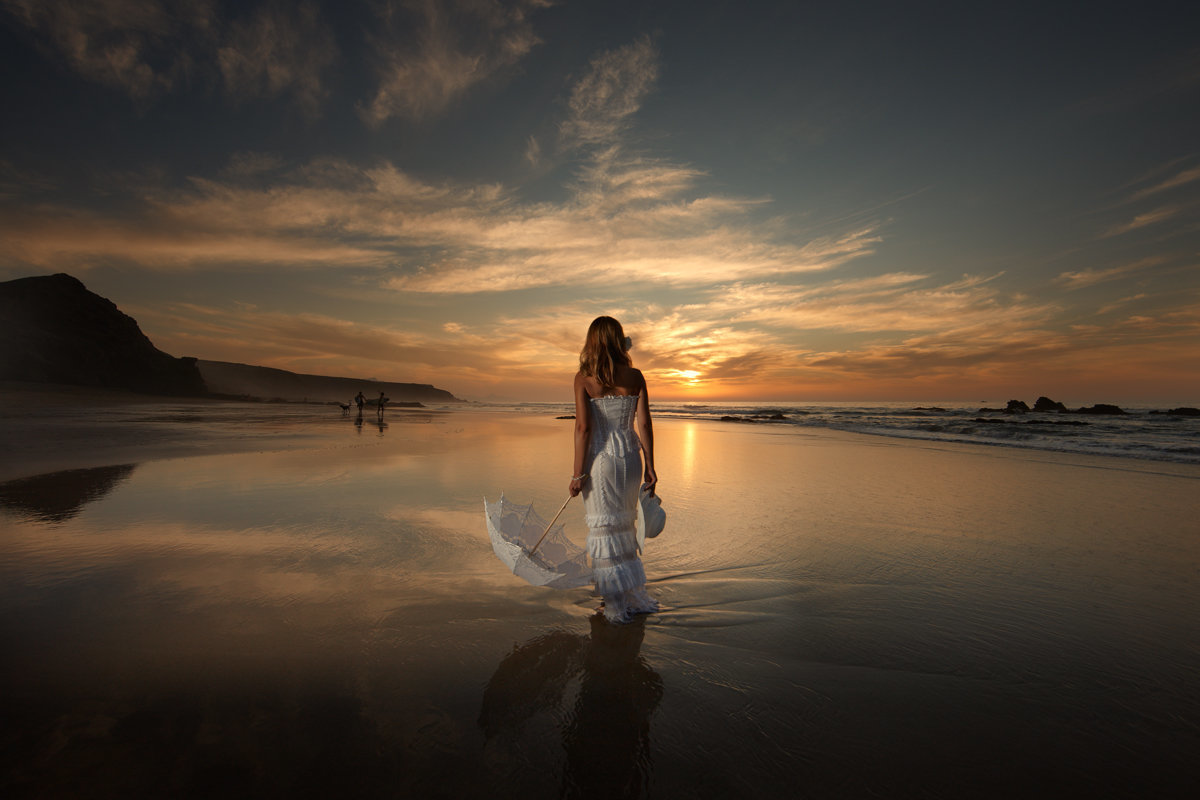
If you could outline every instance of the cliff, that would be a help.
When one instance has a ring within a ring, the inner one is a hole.
[[[173,357],[155,348],[133,319],[123,313],[110,301],[87,290],[83,283],[68,274],[21,278],[0,284],[0,380],[52,383],[124,389],[151,394],[182,395],[201,395],[207,391],[194,359]]]
[[[301,374],[266,367],[174,357],[155,348],[134,319],[121,312],[111,301],[87,290],[83,283],[67,274],[22,278],[0,284],[0,380],[105,387],[159,395],[219,395],[270,400],[347,402],[360,391],[373,400],[382,391],[393,402],[463,403],[449,392],[427,384],[387,382]]]
[[[199,360],[198,367],[210,391],[216,394],[297,401],[349,402],[361,390],[370,402],[375,400],[381,391],[393,402],[456,403],[464,402],[447,391],[425,384],[390,382],[295,373],[278,369],[227,362]]]

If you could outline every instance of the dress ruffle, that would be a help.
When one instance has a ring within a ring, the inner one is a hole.
[[[631,515],[624,512],[616,513],[607,513],[585,514],[585,522],[590,529],[604,528],[609,527],[628,527],[633,528],[636,524],[636,507],[634,511]]]
[[[631,527],[615,530],[608,527],[590,526],[590,531],[587,541],[587,549],[588,555],[593,561],[600,560],[628,558],[631,553],[636,554],[637,548],[636,528]]]
[[[621,624],[632,621],[634,617],[640,614],[656,613],[659,609],[659,603],[642,588],[612,595],[606,595],[603,613],[609,622]]]
[[[644,587],[645,579],[644,565],[635,556],[635,560],[621,561],[608,566],[593,566],[593,576],[597,592],[606,597],[613,594],[621,593]]]

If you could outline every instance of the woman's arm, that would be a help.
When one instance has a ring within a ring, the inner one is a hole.
[[[574,497],[579,494],[587,477],[584,472],[591,432],[591,409],[582,373],[577,373],[574,382],[575,408],[574,445],[574,455],[572,477],[569,487],[570,496]]]
[[[644,468],[644,486],[653,496],[657,482],[657,476],[654,464],[654,449],[652,421],[649,409],[648,391],[644,377],[639,370],[638,375],[640,386],[639,399],[636,411],[636,427],[643,454]]]

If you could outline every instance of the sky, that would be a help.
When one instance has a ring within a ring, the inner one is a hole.
[[[1099,402],[1200,404],[1200,12],[1194,2],[822,2],[387,0],[356,2],[225,2],[213,0],[0,0],[0,280],[66,271],[134,317],[154,343],[172,355],[255,364],[308,373],[433,384],[469,400],[567,401],[588,322],[605,313],[623,322],[654,400],[1032,400],[1043,394],[1072,406]]]

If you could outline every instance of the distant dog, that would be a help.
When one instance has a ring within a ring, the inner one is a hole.
[[[349,408],[350,408],[350,404],[346,403],[338,403],[339,407],[344,411],[342,412],[348,412]]]

